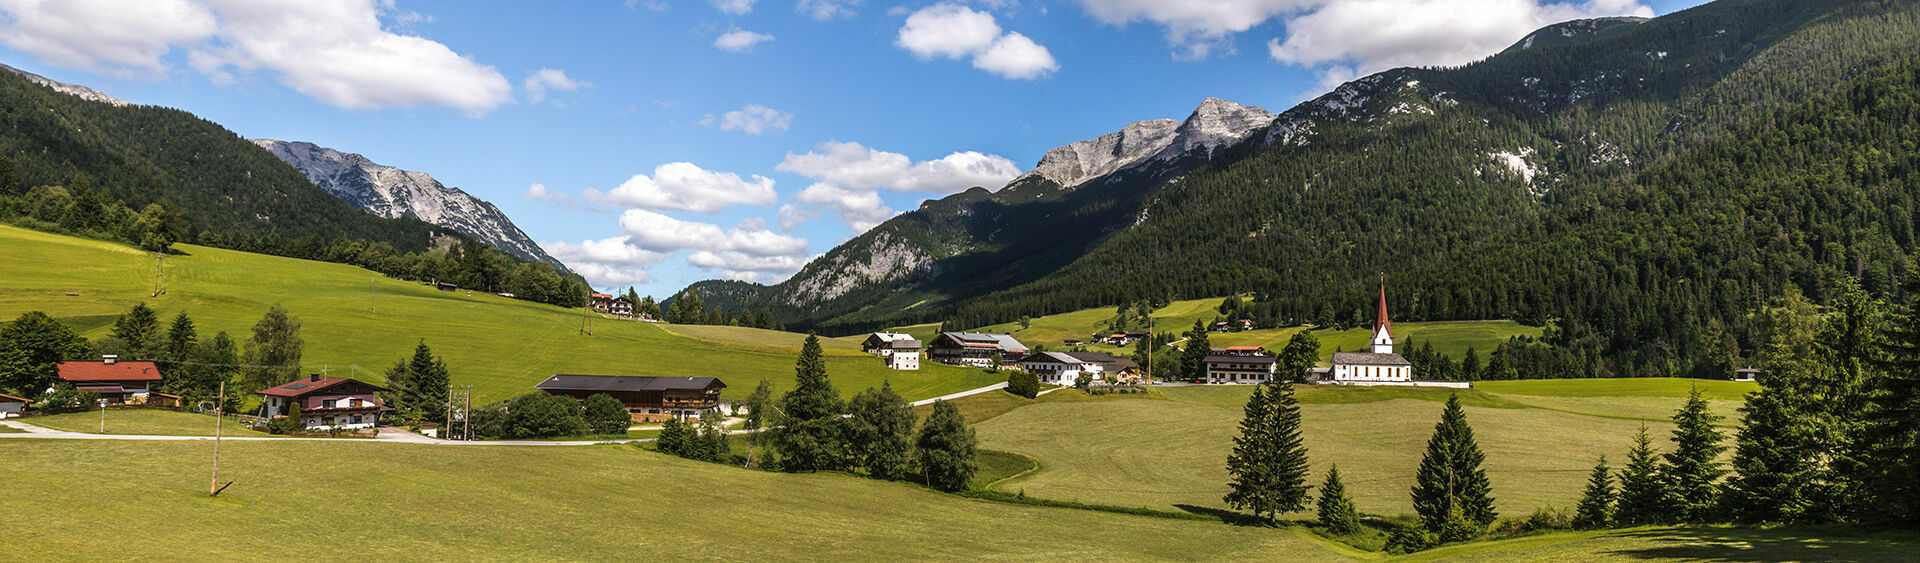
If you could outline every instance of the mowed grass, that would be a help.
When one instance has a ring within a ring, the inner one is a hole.
[[[1082,396],[1082,400],[1048,397],[977,424],[982,447],[1030,455],[1042,463],[1041,471],[1000,484],[998,490],[1045,498],[1172,510],[1183,505],[1219,509],[1229,479],[1224,466],[1251,386],[1198,386],[1155,389],[1152,396],[1087,397],[1068,390],[1054,393]],[[1639,403],[1677,406],[1686,389],[1662,380],[1580,380],[1542,384],[1580,395],[1579,383],[1614,390],[1648,395],[1643,397],[1594,397],[1611,401],[1587,403],[1594,415],[1526,404],[1527,396],[1489,393],[1479,389],[1460,392],[1486,461],[1500,513],[1520,517],[1542,506],[1572,508],[1597,455],[1605,455],[1618,466],[1635,432],[1644,425],[1655,436],[1657,448],[1666,448],[1672,427],[1663,412],[1627,407]],[[1360,511],[1388,515],[1411,513],[1408,491],[1432,429],[1453,390],[1316,386],[1296,386],[1302,406],[1305,435],[1316,484],[1329,466],[1337,462]],[[1506,388],[1527,390],[1526,381]]]
[[[1858,529],[1804,529],[1784,528],[1762,529],[1722,527],[1671,527],[1547,534],[1499,541],[1448,546],[1395,559],[1407,561],[1820,561],[1905,562],[1920,560],[1920,538],[1910,532],[1890,531],[1863,533]]]
[[[304,558],[374,560],[974,560],[1326,560],[1336,554],[1287,530],[996,503],[935,493],[913,486],[835,474],[776,474],[683,460],[627,446],[539,447],[454,447],[401,444],[280,441],[231,442],[222,446],[221,479],[235,483],[217,498],[206,497],[211,446],[203,442],[122,442],[35,440],[7,444],[8,493],[0,496],[0,522],[24,557],[43,560],[256,559],[264,553],[299,554]],[[114,530],[114,541],[102,541],[96,530]]]
[[[135,435],[214,436],[214,419],[209,415],[153,409],[109,409],[104,413],[106,434]],[[17,421],[57,430],[90,433],[100,433],[102,425],[102,412],[93,411],[29,417]],[[223,420],[221,433],[226,436],[268,436],[269,434],[253,431],[231,419]]]
[[[91,339],[107,335],[115,318],[141,301],[159,310],[164,324],[180,311],[191,314],[203,339],[223,330],[241,341],[270,306],[281,303],[302,325],[304,370],[380,382],[385,369],[406,357],[423,338],[448,363],[455,384],[474,385],[477,403],[508,398],[532,391],[532,386],[555,373],[719,377],[730,386],[723,398],[744,397],[764,377],[782,391],[790,387],[801,335],[745,328],[673,326],[597,317],[590,320],[591,335],[582,334],[583,312],[474,292],[442,292],[421,284],[389,279],[362,268],[178,244],[184,255],[165,259],[166,294],[153,298],[155,262],[151,255],[123,245],[0,226],[0,262],[8,266],[0,285],[0,319],[9,320],[25,311],[41,310],[63,320]],[[879,360],[838,342],[826,345],[829,373],[846,396],[889,380],[896,391],[913,400],[992,384],[1004,377],[927,361],[919,371],[891,371]]]

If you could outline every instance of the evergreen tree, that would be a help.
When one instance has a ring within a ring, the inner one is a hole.
[[[242,387],[236,395],[243,396],[248,393],[290,382],[299,375],[301,353],[304,342],[299,335],[300,321],[289,316],[284,308],[276,304],[254,325],[250,338],[246,343],[244,355],[247,366],[242,373]]]
[[[155,311],[142,302],[137,304],[117,320],[110,334],[116,340],[124,347],[122,352],[131,357],[125,359],[144,359],[153,357],[158,350],[161,338],[158,318]]]
[[[1300,432],[1300,413],[1289,383],[1258,385],[1245,406],[1240,436],[1235,439],[1235,447],[1227,462],[1231,478],[1230,491],[1223,499],[1231,507],[1251,511],[1255,516],[1271,521],[1277,514],[1301,510],[1306,506],[1309,486],[1305,483],[1308,475],[1307,454]]]
[[[662,424],[661,430],[655,441],[655,450],[666,454],[684,457],[688,446],[690,432],[685,422],[677,417],[673,417]]]
[[[445,422],[450,378],[449,370],[442,359],[434,355],[422,338],[408,363],[409,382],[406,403],[421,420]]]
[[[1208,337],[1209,331],[1202,320],[1196,320],[1194,325],[1187,335],[1188,339],[1180,357],[1180,373],[1186,378],[1192,380],[1205,379],[1205,358],[1211,354],[1211,345]]]
[[[1589,483],[1577,507],[1573,525],[1580,529],[1599,529],[1608,527],[1612,524],[1616,498],[1616,493],[1610,469],[1607,464],[1605,457],[1601,456],[1590,476]]]
[[[1478,354],[1474,347],[1469,346],[1462,358],[1459,368],[1459,380],[1472,381],[1479,379],[1481,372],[1481,366]]]
[[[931,413],[921,428],[916,440],[916,447],[924,482],[928,486],[945,491],[959,491],[967,487],[977,468],[976,454],[976,441],[974,430],[966,426],[964,417],[952,402],[936,399]]]
[[[809,471],[841,469],[845,465],[846,449],[842,440],[844,428],[841,416],[845,411],[845,406],[827,375],[818,336],[810,333],[804,343],[796,367],[796,387],[782,396],[777,406],[782,416],[782,426],[773,433],[773,445],[782,457],[782,468],[789,471]]]
[[[700,417],[698,440],[701,442],[700,457],[693,458],[705,461],[726,463],[731,456],[731,445],[727,435],[721,424],[723,417],[717,410],[708,411]]]
[[[1734,520],[1745,523],[1790,523],[1802,520],[1817,497],[1818,460],[1824,452],[1816,436],[1818,423],[1807,416],[1808,404],[1801,388],[1806,378],[1805,361],[1775,356],[1770,362],[1767,375],[1760,380],[1761,389],[1748,395],[1742,408],[1743,424],[1736,436],[1732,468],[1734,473],[1727,483],[1724,504]],[[1785,355],[1784,345],[1775,344],[1777,354]]]
[[[908,476],[913,458],[913,434],[915,418],[912,408],[906,400],[892,390],[889,383],[884,383],[880,389],[868,388],[850,402],[848,409],[852,415],[848,422],[848,442],[855,459],[854,465],[864,470],[873,478],[887,480],[899,480]]]
[[[1920,432],[1915,431],[1920,425],[1920,299],[1920,269],[1910,269],[1901,290],[1910,299],[1893,317],[1885,328],[1880,346],[1883,356],[1878,362],[1883,372],[1873,385],[1871,418],[1863,430],[1862,448],[1867,459],[1862,479],[1867,502],[1861,511],[1863,519],[1894,523],[1910,527],[1920,526]]]
[[[160,359],[164,360],[163,371],[170,377],[177,373],[182,373],[191,369],[191,366],[178,365],[182,362],[194,362],[193,357],[198,341],[196,325],[184,310],[170,323],[165,342],[161,348]]]
[[[239,372],[240,354],[239,345],[223,330],[210,339],[201,342],[194,351],[193,359],[200,364],[186,371],[188,379],[178,384],[175,388],[182,397],[198,400],[217,397],[222,382],[231,382]],[[239,401],[226,401],[228,408],[235,408]],[[228,398],[235,396],[229,388]]]
[[[1351,499],[1346,493],[1335,464],[1331,467],[1321,488],[1317,506],[1317,516],[1320,522],[1331,533],[1338,535],[1352,534],[1361,531],[1361,526],[1357,511]]]
[[[1311,331],[1301,330],[1291,337],[1276,359],[1280,377],[1289,381],[1303,382],[1308,371],[1319,362],[1319,340]]]
[[[1481,465],[1484,460],[1456,394],[1450,398],[1430,440],[1412,491],[1413,505],[1425,528],[1444,542],[1465,540],[1479,533],[1496,518],[1490,484]]]
[[[13,321],[0,325],[0,391],[24,397],[38,396],[56,376],[59,361],[85,358],[91,351],[86,340],[61,322],[40,311],[31,311],[22,314]]]
[[[1675,522],[1700,523],[1710,520],[1718,498],[1721,476],[1725,474],[1717,457],[1727,448],[1720,443],[1725,439],[1714,425],[1721,418],[1712,412],[1696,386],[1691,391],[1688,401],[1673,417],[1676,427],[1673,436],[1674,450],[1663,456],[1664,505]]]
[[[1663,503],[1665,489],[1660,477],[1660,470],[1647,428],[1643,425],[1635,436],[1635,444],[1628,454],[1627,462],[1619,472],[1620,491],[1613,521],[1620,526],[1634,526],[1665,523],[1665,512]]]

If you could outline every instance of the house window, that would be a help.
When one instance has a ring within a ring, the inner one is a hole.
[[[329,409],[336,408],[337,400],[330,399],[322,401],[322,407]]]

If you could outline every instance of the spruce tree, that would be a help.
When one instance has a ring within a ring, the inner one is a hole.
[[[1478,354],[1474,347],[1470,346],[1465,352],[1459,367],[1458,379],[1465,381],[1473,381],[1479,379],[1481,374],[1481,366]]]
[[[810,471],[839,469],[845,467],[846,449],[843,440],[844,425],[841,417],[846,407],[828,377],[818,336],[810,333],[804,343],[795,370],[796,387],[782,396],[777,407],[783,421],[773,436],[773,445],[782,457],[782,468],[789,471]]]
[[[1188,334],[1188,338],[1180,358],[1180,373],[1189,380],[1200,380],[1205,379],[1205,359],[1211,352],[1211,347],[1208,336],[1209,332],[1203,320],[1196,320],[1193,328]]]
[[[905,478],[911,469],[915,417],[912,408],[906,400],[892,390],[889,383],[884,383],[881,389],[868,388],[850,402],[848,409],[852,415],[848,420],[848,443],[855,459],[854,464],[873,478],[887,480],[899,480]]]
[[[1607,464],[1605,457],[1601,456],[1590,476],[1589,483],[1577,507],[1573,525],[1580,529],[1597,529],[1609,527],[1612,523],[1616,498],[1616,494],[1610,469]]]
[[[1862,519],[1900,524],[1909,527],[1920,527],[1920,433],[1914,430],[1920,427],[1920,300],[1911,300],[1898,311],[1883,330],[1883,338],[1879,346],[1883,355],[1878,362],[1882,374],[1872,383],[1871,417],[1863,427],[1862,449],[1867,460],[1862,477],[1866,502],[1860,511]],[[1910,270],[1901,291],[1911,299],[1920,295],[1920,267]]]
[[[1227,470],[1230,476],[1229,491],[1223,499],[1229,506],[1243,510],[1250,510],[1256,517],[1270,519],[1270,492],[1268,487],[1272,480],[1273,469],[1268,462],[1276,441],[1271,433],[1273,408],[1265,385],[1256,385],[1243,408],[1243,419],[1240,423],[1240,434],[1234,440],[1234,447],[1227,459]]]
[[[160,345],[159,322],[156,312],[143,302],[135,305],[128,312],[117,319],[110,334],[124,346],[123,353],[130,357],[122,359],[144,359],[153,357]]]
[[[408,364],[408,371],[410,375],[407,402],[421,420],[444,422],[447,404],[450,375],[443,360],[433,355],[431,350],[422,339],[417,345],[413,355]]]
[[[1823,450],[1814,434],[1816,423],[1806,417],[1807,401],[1800,389],[1805,376],[1805,362],[1776,356],[1770,363],[1766,377],[1761,378],[1759,391],[1749,394],[1741,409],[1743,424],[1735,438],[1735,452],[1732,462],[1733,475],[1727,482],[1724,504],[1734,520],[1745,524],[1799,522],[1819,495],[1816,491],[1818,475],[1817,461]]]
[[[1335,464],[1331,467],[1321,488],[1317,506],[1317,516],[1320,522],[1331,533],[1338,535],[1352,534],[1360,531],[1361,527],[1357,511],[1351,499],[1346,493]]]
[[[183,311],[177,315],[170,324],[159,358],[166,361],[162,371],[169,375],[191,369],[191,366],[180,364],[193,362],[193,355],[198,342],[197,329],[191,318]]]
[[[655,449],[662,453],[678,456],[684,456],[688,439],[688,430],[685,423],[676,416],[663,423],[661,430],[655,441]]]
[[[762,379],[754,391],[745,402],[747,413],[742,427],[747,431],[747,440],[749,447],[747,463],[749,467],[759,467],[758,448],[764,440],[765,432],[762,431],[773,418],[768,411],[773,408],[773,386],[768,380]]]
[[[966,488],[977,469],[976,455],[976,441],[974,430],[966,426],[964,417],[952,402],[936,399],[931,413],[916,438],[916,449],[926,485],[944,491],[958,491]]]
[[[1490,482],[1481,466],[1484,460],[1456,394],[1449,398],[1440,421],[1436,426],[1416,476],[1416,483],[1412,490],[1413,505],[1426,529],[1439,536],[1441,542],[1468,540],[1496,519]]]
[[[1614,518],[1615,525],[1632,526],[1665,523],[1663,500],[1665,494],[1658,464],[1648,429],[1642,425],[1635,437],[1635,446],[1629,450],[1627,462],[1619,472],[1620,492]]]
[[[1700,523],[1710,520],[1717,501],[1720,487],[1719,480],[1726,473],[1717,458],[1727,448],[1721,444],[1725,437],[1713,426],[1721,418],[1712,412],[1696,386],[1691,391],[1688,400],[1673,417],[1676,427],[1673,434],[1674,450],[1663,456],[1664,505],[1675,522]]]

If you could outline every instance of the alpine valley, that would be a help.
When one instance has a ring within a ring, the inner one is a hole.
[[[1543,28],[1489,58],[1457,68],[1398,68],[1366,76],[1276,115],[1224,100],[1206,99],[1185,121],[1143,121],[1047,152],[1033,171],[995,190],[979,186],[893,218],[826,253],[783,282],[762,288],[741,307],[772,310],[785,324],[837,334],[926,322],[972,327],[1085,308],[1253,292],[1246,311],[1262,325],[1365,322],[1366,295],[1382,280],[1398,295],[1396,317],[1412,320],[1516,319],[1553,328],[1539,341],[1513,342],[1502,354],[1533,369],[1565,376],[1708,373],[1724,368],[1758,336],[1749,312],[1791,291],[1825,303],[1851,275],[1873,293],[1891,293],[1910,259],[1920,136],[1920,5],[1911,2],[1724,0],[1653,19],[1615,18],[1567,22]]]

